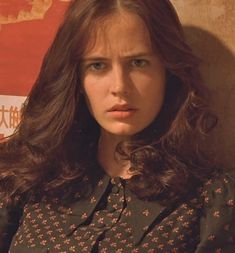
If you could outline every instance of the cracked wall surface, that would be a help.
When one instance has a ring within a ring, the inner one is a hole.
[[[203,60],[201,70],[205,81],[212,93],[212,107],[216,112],[219,118],[219,122],[217,130],[213,134],[213,139],[208,148],[208,152],[213,145],[217,151],[218,160],[228,167],[234,167],[235,161],[234,153],[235,149],[235,72],[235,0],[171,0],[175,7],[184,26],[186,38],[196,54]]]

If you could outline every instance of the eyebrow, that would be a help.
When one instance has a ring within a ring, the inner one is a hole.
[[[131,55],[128,55],[121,58],[125,59],[135,58],[148,57],[153,56],[153,53],[149,52],[145,52],[143,53],[139,53]],[[108,58],[103,57],[101,56],[97,56],[96,55],[92,56],[86,57],[82,59],[82,62],[91,61],[106,61],[110,59]]]

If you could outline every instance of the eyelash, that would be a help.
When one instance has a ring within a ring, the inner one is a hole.
[[[136,66],[136,63],[134,67],[142,68],[146,66],[148,63],[148,61],[144,59],[136,59],[132,60],[132,66],[134,62],[137,63],[135,62],[141,63],[141,66]]]
[[[106,68],[107,68],[107,64],[103,62],[92,62],[94,63],[90,63],[86,68],[86,69],[97,72],[101,72],[102,71]],[[147,60],[143,59],[134,59],[130,61],[130,66],[134,68],[143,68],[147,66],[149,62]],[[99,66],[98,68],[96,67]]]
[[[96,62],[92,63],[88,65],[88,69],[91,69],[93,71],[98,71],[103,70],[106,64],[101,62]],[[97,65],[102,65],[102,67],[97,69],[97,67],[96,69]]]

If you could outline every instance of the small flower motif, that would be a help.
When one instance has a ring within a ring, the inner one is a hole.
[[[225,177],[223,181],[224,181],[227,185],[228,181]]]
[[[222,253],[222,249],[220,248],[218,249],[216,249],[215,253]]]
[[[170,239],[172,240],[168,240],[167,243],[167,244],[172,245],[174,244],[174,240]]]
[[[164,244],[159,244],[157,247],[158,249],[163,250],[164,246]]]
[[[149,232],[146,236],[149,237],[153,236],[153,231]]]
[[[30,245],[31,244],[34,242],[34,238],[31,238],[29,241]]]
[[[59,201],[59,199],[57,198],[53,198],[52,201],[54,203],[58,203]]]
[[[169,237],[169,233],[167,231],[165,234],[164,232],[162,236],[165,238],[168,238]]]
[[[174,233],[179,233],[179,228],[177,227],[172,230]]]
[[[125,214],[126,217],[130,217],[132,213],[131,211],[126,211]]]
[[[44,246],[45,246],[47,242],[46,240],[43,240],[39,243]]]
[[[55,237],[51,237],[50,240],[50,241],[55,242],[56,237],[55,239]]]
[[[181,235],[178,236],[178,239],[181,241],[183,241],[185,237],[182,233]]]
[[[133,253],[138,253],[139,251],[139,249],[135,248],[137,249],[134,249],[130,252]]]
[[[158,237],[153,237],[151,241],[156,243],[160,240],[159,239]]]
[[[27,239],[31,237],[31,233],[28,233],[26,236]]]
[[[122,196],[119,198],[119,202],[124,202],[124,196]]]
[[[189,222],[184,222],[182,225],[183,227],[188,228],[189,226]]]
[[[69,227],[70,230],[72,230],[76,229],[76,225],[75,224],[71,224]]]
[[[47,224],[47,220],[45,218],[42,222],[43,225],[46,225]]]
[[[173,221],[171,220],[166,223],[166,224],[172,227],[173,225]]]
[[[100,252],[103,253],[107,253],[108,251],[107,250],[109,249],[105,248],[102,248]]]
[[[196,198],[194,198],[189,201],[193,204],[196,204],[198,201],[198,199]]]
[[[48,236],[49,235],[52,235],[53,231],[51,230],[50,230],[46,232]]]
[[[130,202],[132,198],[129,196],[127,197],[126,198],[126,202]]]
[[[87,252],[88,248],[88,246],[85,246],[82,250],[83,252]]]
[[[76,252],[75,246],[70,246],[69,249],[71,252]]]
[[[79,241],[80,239],[81,241],[81,236],[75,236],[75,239]]]
[[[71,240],[69,239],[65,239],[64,242],[65,244],[69,244]]]
[[[212,184],[212,180],[211,179],[207,181],[205,185],[209,186],[210,185]]]
[[[144,248],[148,248],[149,246],[149,244],[147,243],[145,243],[141,246]]]
[[[208,191],[206,190],[204,190],[201,194],[201,196],[205,196],[204,197],[208,195]]]
[[[38,237],[40,239],[44,238],[43,237],[43,234],[39,234]]]
[[[204,202],[208,204],[209,202],[209,197],[205,197],[204,200]]]
[[[142,212],[146,217],[149,216],[149,210],[147,209]]]
[[[91,205],[92,204],[96,202],[96,198],[94,197],[93,196],[90,200]]]
[[[215,193],[217,193],[221,194],[222,192],[222,188],[217,188],[215,191]]]
[[[98,223],[104,223],[104,219],[105,218],[101,217],[98,219]]]
[[[57,227],[59,226],[59,222],[57,221],[52,224]]]
[[[179,216],[179,218],[178,216],[176,220],[179,221],[183,221],[184,216]]]
[[[130,228],[126,228],[125,231],[127,233],[132,233],[132,229]]]
[[[215,235],[211,235],[209,236],[208,237],[209,242],[210,241],[214,241],[215,237]]]
[[[163,231],[163,228],[165,228],[161,225],[157,227],[158,232],[159,231]]]
[[[103,185],[103,180],[100,180],[98,183],[98,185],[99,187]]]
[[[52,216],[50,216],[49,219],[54,221],[56,218],[56,216],[54,215]]]
[[[117,233],[115,236],[115,238],[116,238],[120,239],[122,234],[121,233]]]
[[[184,209],[187,209],[188,207],[188,205],[184,203],[185,204],[183,204],[180,206]]]
[[[219,218],[220,216],[220,212],[219,211],[215,211],[213,214],[213,215],[215,218]]]
[[[113,247],[117,247],[117,243],[114,242],[110,244],[112,248]]]
[[[189,209],[187,212],[188,215],[192,215],[194,211],[193,209]]]
[[[83,213],[81,217],[82,219],[86,219],[88,217],[87,213]]]
[[[227,204],[229,207],[233,207],[234,205],[234,200],[233,199],[229,199],[227,202]]]

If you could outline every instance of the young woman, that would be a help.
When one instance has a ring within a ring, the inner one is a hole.
[[[235,180],[233,174],[218,170],[200,150],[205,135],[214,127],[216,120],[207,107],[205,89],[198,70],[199,61],[185,42],[181,25],[174,9],[168,0],[111,0],[107,1],[95,0],[73,0],[53,43],[46,55],[38,78],[24,106],[21,122],[16,133],[0,145],[0,181],[1,193],[0,218],[0,252],[23,253],[115,252],[121,253],[128,252],[230,253],[235,251]]]

